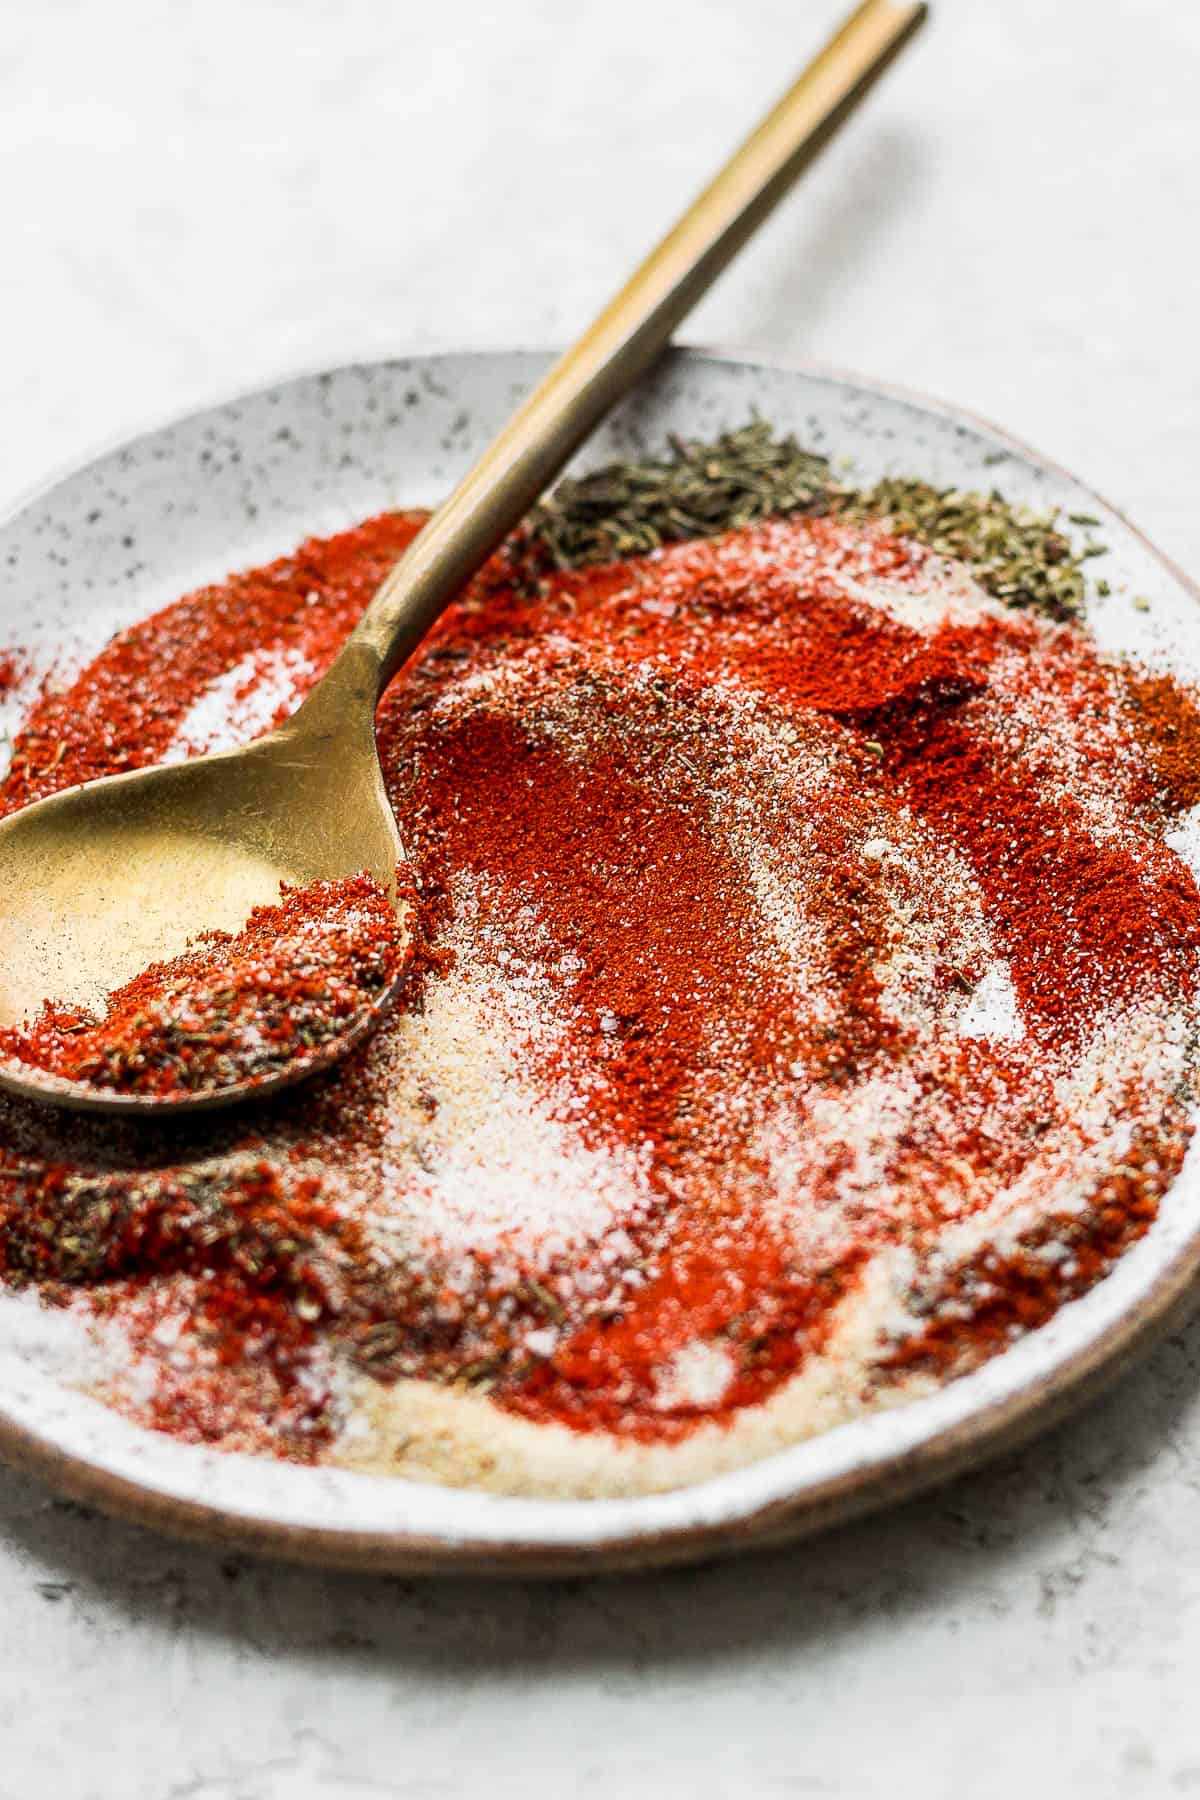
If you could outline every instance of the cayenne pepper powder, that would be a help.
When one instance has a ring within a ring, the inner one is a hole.
[[[1162,839],[1200,781],[1200,739],[1178,729],[1191,700],[1101,659],[1081,625],[1012,613],[920,542],[849,515],[760,523],[609,564],[529,572],[521,544],[493,560],[389,689],[377,720],[381,757],[412,871],[422,928],[413,980],[373,1042],[311,1086],[192,1132],[70,1127],[6,1100],[0,1161],[0,1259],[5,1279],[124,1332],[140,1360],[141,1385],[110,1379],[105,1397],[142,1420],[195,1440],[352,1460],[345,1383],[431,1382],[488,1395],[499,1414],[652,1446],[724,1425],[828,1368],[846,1417],[908,1380],[959,1374],[1084,1291],[1149,1224],[1188,1144],[1200,903],[1190,869]],[[387,515],[189,597],[125,632],[62,692],[44,692],[16,743],[4,809],[94,774],[210,747],[281,717],[319,676],[419,519]]]
[[[1200,707],[1170,676],[1127,669],[1122,671],[1122,682],[1131,712],[1131,726],[1147,757],[1167,816],[1175,816],[1200,803]]]

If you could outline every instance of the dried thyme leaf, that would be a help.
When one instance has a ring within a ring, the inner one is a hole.
[[[667,543],[714,535],[772,517],[826,510],[832,481],[827,458],[802,449],[793,437],[776,437],[766,421],[757,419],[706,444],[671,438],[671,459],[615,463],[562,483],[535,508],[523,529],[550,568],[566,569],[644,553]]]
[[[516,564],[531,580],[550,569],[570,569],[647,553],[667,543],[716,535],[773,517],[810,514],[874,523],[969,565],[983,588],[1006,604],[1060,620],[1081,614],[1086,596],[1082,564],[1103,551],[1094,543],[1076,550],[1057,525],[1056,515],[1010,504],[999,494],[941,488],[917,479],[890,478],[860,489],[834,476],[828,458],[801,447],[793,435],[777,436],[765,420],[756,419],[707,443],[671,438],[669,458],[614,463],[562,483],[536,507],[509,547]],[[1075,523],[1092,524],[1091,516],[1079,515]]]

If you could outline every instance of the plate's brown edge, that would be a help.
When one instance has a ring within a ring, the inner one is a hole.
[[[636,1571],[702,1561],[717,1555],[779,1546],[900,1502],[1026,1443],[1102,1392],[1200,1304],[1200,1221],[1144,1294],[1098,1336],[1042,1377],[929,1437],[907,1451],[862,1464],[732,1519],[557,1546],[529,1540],[446,1539],[396,1531],[348,1531],[257,1520],[143,1486],[40,1439],[35,1432],[6,1416],[0,1396],[0,1456],[15,1467],[36,1474],[58,1492],[117,1518],[188,1540],[321,1568],[397,1575],[448,1574],[502,1578],[559,1577]],[[974,424],[1041,468],[1084,487],[1072,473],[980,415],[914,390],[828,365],[717,345],[681,345],[685,353],[859,386],[958,422]],[[1088,488],[1188,593],[1200,602],[1200,588],[1115,506]],[[5,510],[12,517],[72,471],[64,470]],[[96,459],[91,455],[72,465],[78,471]]]
[[[251,1519],[141,1486],[38,1439],[35,1434],[0,1414],[0,1453],[9,1464],[37,1475],[62,1494],[138,1526],[151,1527],[178,1538],[302,1565],[374,1574],[554,1578],[645,1570],[704,1561],[715,1556],[777,1547],[895,1505],[1019,1447],[1102,1393],[1200,1304],[1200,1227],[1139,1302],[1094,1341],[1041,1380],[924,1440],[907,1452],[849,1470],[734,1519],[561,1546],[516,1539],[506,1541],[450,1540],[403,1532],[334,1530]]]

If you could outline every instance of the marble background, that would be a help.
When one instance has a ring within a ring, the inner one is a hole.
[[[724,1800],[726,1796],[1117,1797],[1200,1792],[1200,1321],[1064,1430],[938,1496],[795,1550],[668,1576],[541,1586],[330,1578],[170,1544],[53,1499],[34,1482],[0,1471],[0,1800],[283,1800],[554,1794]],[[9,0],[0,32],[0,184],[7,241],[0,271],[0,504],[102,441],[289,369],[401,349],[551,343],[566,338],[835,19],[829,0],[440,0],[206,0]],[[815,357],[913,385],[990,415],[1109,494],[1188,570],[1200,572],[1196,350],[1200,11],[1178,0],[940,0],[932,28],[699,312],[688,336]]]

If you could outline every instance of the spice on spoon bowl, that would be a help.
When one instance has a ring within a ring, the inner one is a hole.
[[[411,956],[411,945],[399,931],[389,894],[366,872],[356,876],[283,891],[279,906],[256,908],[238,935],[212,931],[181,956],[152,966],[107,997],[105,1015],[47,1002],[28,1029],[0,1030],[0,1053],[23,1068],[95,1090],[99,1097],[149,1096],[178,1105],[203,1105],[208,1096],[235,1086],[261,1095],[280,1083],[325,1067],[370,1028],[380,995],[389,1001]]]

